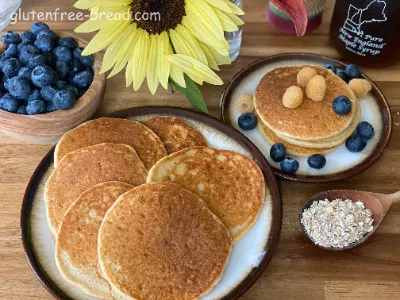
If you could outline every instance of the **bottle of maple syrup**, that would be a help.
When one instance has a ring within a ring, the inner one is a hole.
[[[396,63],[400,61],[400,0],[337,0],[332,20],[330,34],[333,45],[344,58],[356,64],[378,67],[388,66]]]

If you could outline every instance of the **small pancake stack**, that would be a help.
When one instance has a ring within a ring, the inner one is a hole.
[[[263,175],[256,163],[246,156],[231,151],[209,148],[206,140],[200,132],[179,118],[167,116],[160,116],[145,120],[141,123],[123,119],[103,118],[88,122],[65,134],[56,146],[55,157],[55,170],[46,183],[45,198],[48,222],[56,244],[56,263],[62,277],[88,295],[103,299],[196,299],[208,293],[221,279],[229,259],[233,244],[246,234],[254,225],[263,206],[265,195],[265,185]]]
[[[287,67],[277,68],[266,74],[256,89],[254,96],[254,106],[259,119],[258,128],[262,135],[270,144],[283,143],[286,147],[289,154],[301,156],[309,156],[313,154],[322,154],[331,152],[344,142],[354,132],[361,118],[361,108],[358,100],[354,93],[344,81],[332,72],[322,67],[316,66],[301,66],[299,67]],[[286,108],[282,103],[282,97],[287,89],[298,84],[297,78],[300,70],[308,67],[315,70],[316,74],[322,76],[326,83],[326,91],[321,101],[314,101],[308,98],[304,91],[304,99],[301,105],[294,109]],[[352,103],[352,111],[345,116],[336,114],[332,108],[332,101],[339,96],[347,96]]]

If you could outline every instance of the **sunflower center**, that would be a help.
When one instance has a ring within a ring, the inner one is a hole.
[[[132,3],[132,17],[134,22],[141,28],[152,34],[160,33],[171,29],[175,29],[177,25],[181,23],[182,19],[185,14],[185,0],[134,0]]]

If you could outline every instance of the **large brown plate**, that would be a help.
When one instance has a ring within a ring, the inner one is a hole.
[[[235,127],[238,121],[232,117],[231,107],[234,100],[235,94],[248,93],[254,92],[253,87],[257,85],[259,81],[269,68],[284,66],[309,64],[314,65],[319,65],[332,64],[341,69],[345,68],[346,64],[340,61],[327,57],[315,54],[301,53],[288,53],[268,57],[257,61],[246,67],[233,77],[221,98],[221,117],[226,123]],[[380,123],[382,130],[380,137],[373,149],[371,149],[366,158],[346,169],[336,172],[330,174],[320,175],[316,172],[312,174],[304,173],[300,175],[285,174],[275,165],[274,170],[275,174],[286,179],[305,182],[330,182],[340,180],[354,176],[364,171],[373,165],[382,155],[386,149],[390,140],[392,129],[392,120],[389,105],[383,94],[375,84],[363,73],[363,77],[371,82],[373,88],[370,95],[374,98],[380,114]],[[269,158],[263,141],[254,142],[264,155]],[[338,156],[333,158],[336,161],[342,158]]]
[[[240,258],[245,257],[246,272],[241,274],[233,285],[224,285],[224,278],[221,282],[223,292],[220,299],[237,299],[251,287],[262,274],[270,261],[275,251],[282,225],[282,205],[280,193],[276,178],[268,163],[260,151],[241,133],[221,121],[204,114],[185,109],[172,107],[139,107],[116,112],[111,115],[112,117],[127,118],[140,121],[144,118],[156,115],[167,115],[176,116],[184,119],[203,132],[212,146],[234,148],[246,153],[256,161],[262,170],[264,175],[266,184],[269,188],[268,200],[265,205],[255,226],[235,247],[231,254]],[[21,235],[26,256],[33,271],[42,284],[57,299],[93,299],[85,298],[61,278],[56,268],[54,258],[54,244],[47,224],[42,192],[45,181],[53,169],[54,147],[44,158],[35,171],[27,187],[21,210]],[[240,267],[236,259],[230,269],[229,265],[224,273],[230,276]],[[258,244],[255,254],[250,251],[253,244]]]

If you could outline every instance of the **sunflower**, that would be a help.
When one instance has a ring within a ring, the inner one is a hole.
[[[200,86],[205,82],[216,85],[223,85],[222,79],[212,70],[219,70],[218,64],[231,64],[228,53],[229,47],[223,32],[235,32],[243,22],[238,16],[244,14],[242,10],[227,0],[79,0],[75,5],[78,9],[90,9],[90,19],[77,28],[76,32],[98,32],[83,51],[82,55],[89,55],[107,48],[104,56],[101,74],[111,70],[109,78],[120,72],[126,67],[126,83],[127,87],[132,84],[135,91],[139,89],[146,78],[150,93],[155,94],[159,85],[168,90],[168,84],[171,80],[182,88],[186,88],[188,77]]]

